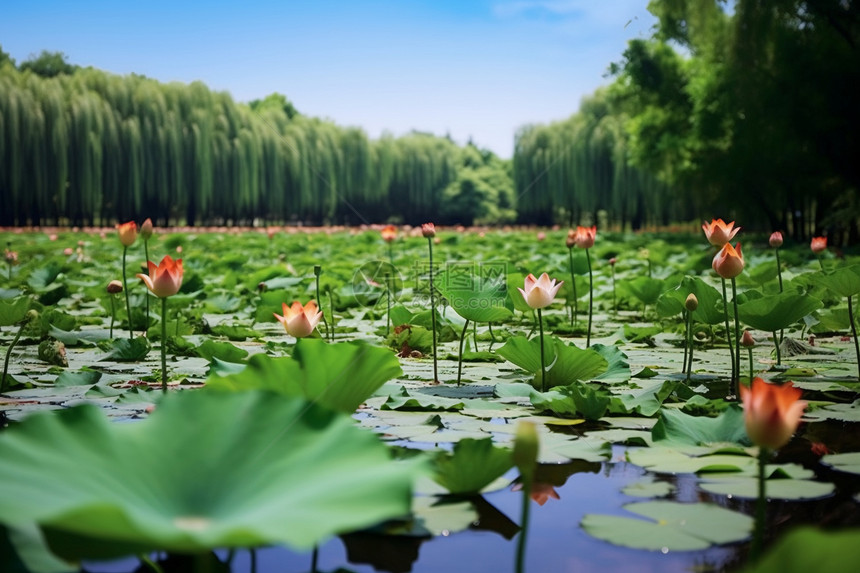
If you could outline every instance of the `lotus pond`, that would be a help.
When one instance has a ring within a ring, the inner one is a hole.
[[[514,571],[575,571],[856,571],[860,565],[860,401],[852,300],[860,291],[860,255],[786,243],[777,253],[763,236],[743,236],[745,267],[727,292],[711,266],[716,251],[699,233],[599,234],[591,249],[567,248],[562,230],[449,229],[429,241],[416,229],[400,228],[391,243],[383,240],[378,229],[159,229],[144,245],[141,236],[124,252],[115,230],[3,231],[7,254],[0,290],[0,335],[5,361],[0,407],[0,570],[21,572],[240,571]],[[799,387],[808,406],[792,439],[762,465],[767,490],[763,556],[751,560],[760,453],[747,435],[737,387],[755,377]],[[155,263],[168,254],[184,260],[181,291],[163,299],[155,298],[134,275],[145,271],[146,252]],[[285,303],[319,301],[322,318],[311,336],[296,340],[275,317]],[[535,313],[520,293],[529,274],[544,274],[564,282],[553,303]],[[512,451],[528,423],[538,431],[537,465],[523,475]],[[110,294],[108,282],[122,279],[125,259],[126,289]],[[749,345],[732,350],[742,331]]]

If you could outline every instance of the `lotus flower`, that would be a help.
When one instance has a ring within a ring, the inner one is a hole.
[[[153,224],[151,218],[147,218],[142,224],[140,228],[140,233],[145,242],[152,236],[153,232]]]
[[[534,278],[533,274],[529,274],[525,279],[524,284],[524,289],[517,288],[522,294],[528,306],[533,309],[541,309],[550,305],[563,284],[563,280],[557,283],[555,279],[550,279],[547,273],[543,273],[538,280]]]
[[[157,265],[150,261],[147,262],[149,274],[136,274],[137,277],[143,281],[148,289],[159,298],[168,297],[177,294],[182,284],[183,274],[182,258],[175,260],[168,255],[165,255],[161,262]]]
[[[781,232],[775,230],[771,235],[769,239],[769,245],[773,248],[778,248],[782,246],[784,241],[783,240],[783,236]]]
[[[386,225],[380,232],[381,236],[384,241],[389,243],[395,240],[397,236],[397,228],[393,225]]]
[[[421,230],[423,237],[427,238],[431,238],[435,237],[436,233],[435,226],[433,222],[429,222],[421,225]]]
[[[743,403],[745,424],[748,436],[756,445],[777,450],[788,442],[798,426],[807,402],[800,400],[801,391],[790,382],[780,385],[771,384],[760,378],[754,378],[750,388],[741,385],[740,392]]]
[[[587,227],[577,226],[576,233],[574,239],[575,245],[580,248],[588,249],[592,247],[594,244],[596,236],[596,226]]]
[[[722,248],[713,259],[712,266],[715,272],[724,279],[731,279],[740,275],[744,268],[745,264],[741,249],[741,243],[738,243],[736,249],[729,243],[725,243]]]
[[[302,338],[310,335],[314,330],[322,317],[322,312],[318,312],[316,301],[310,301],[303,307],[298,301],[294,301],[290,307],[285,303],[282,304],[283,316],[273,313],[275,318],[284,326],[286,333],[297,338]]]
[[[138,230],[136,222],[130,221],[116,226],[119,235],[120,241],[125,247],[131,246],[136,240]]]
[[[730,242],[741,229],[741,227],[734,228],[734,221],[727,224],[721,219],[713,219],[711,223],[703,223],[702,227],[708,241],[712,246],[721,247]]]
[[[827,249],[827,237],[813,237],[811,240],[810,247],[813,253],[817,255]]]

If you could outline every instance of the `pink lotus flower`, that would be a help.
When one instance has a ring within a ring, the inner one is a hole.
[[[744,268],[745,264],[741,249],[741,243],[737,243],[737,248],[733,248],[730,243],[726,243],[722,248],[715,256],[712,263],[712,267],[717,274],[725,279],[731,279],[740,275]]]
[[[788,442],[798,426],[807,402],[800,400],[801,392],[790,382],[780,385],[771,384],[760,378],[754,378],[749,389],[741,384],[740,393],[743,402],[745,426],[750,439],[757,445],[772,449],[780,448]]]
[[[771,234],[769,241],[769,245],[773,248],[780,248],[783,244],[783,236],[781,232],[776,231]]]
[[[183,272],[182,259],[175,260],[168,255],[165,255],[161,262],[157,265],[150,261],[147,262],[149,274],[136,274],[137,278],[141,279],[149,290],[159,298],[164,298],[177,294],[181,286],[183,277]]]
[[[734,228],[734,221],[727,224],[721,219],[713,219],[711,223],[703,223],[702,227],[708,241],[712,246],[721,247],[730,242],[741,229],[741,227]]]
[[[140,234],[145,242],[152,236],[153,232],[153,224],[150,218],[147,218],[142,224],[140,228]]]
[[[534,278],[533,274],[529,274],[525,279],[524,284],[524,288],[518,288],[528,306],[534,310],[545,308],[551,304],[562,285],[563,281],[556,283],[556,279],[550,279],[547,273],[543,273],[538,280]]]
[[[423,237],[427,238],[431,238],[436,236],[436,232],[434,223],[430,222],[421,225],[421,230]]]
[[[275,318],[284,326],[286,333],[297,338],[302,338],[310,335],[314,330],[322,317],[322,312],[318,312],[316,301],[310,301],[303,307],[298,301],[294,301],[290,307],[285,303],[282,304],[283,316],[273,313]]]
[[[587,249],[593,247],[596,237],[596,226],[587,227],[577,226],[574,242],[577,247]]]
[[[827,249],[827,237],[813,237],[811,240],[810,247],[813,253],[817,255]]]

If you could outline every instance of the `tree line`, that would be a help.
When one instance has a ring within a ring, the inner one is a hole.
[[[62,54],[46,52],[18,66],[0,50],[0,225],[110,225],[114,222],[149,217],[161,224],[343,223],[352,224],[400,221],[414,224],[432,220],[461,224],[511,222],[515,217],[508,162],[472,145],[458,146],[448,138],[415,132],[399,137],[387,135],[371,141],[363,131],[300,114],[284,95],[276,94],[245,104],[235,102],[228,93],[211,91],[201,82],[164,84],[138,75],[120,76],[68,64]]]

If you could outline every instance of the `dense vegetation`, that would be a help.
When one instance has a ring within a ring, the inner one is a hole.
[[[136,75],[121,77],[67,63],[62,54],[45,52],[18,65],[0,50],[0,224],[105,223],[154,215],[160,224],[311,222],[353,224],[385,221],[459,223],[589,223],[636,229],[716,215],[737,219],[749,230],[783,230],[799,239],[826,234],[834,245],[858,240],[860,174],[857,105],[860,88],[860,8],[856,2],[839,0],[651,0],[649,8],[659,20],[652,38],[631,40],[620,61],[608,66],[613,82],[582,101],[578,112],[563,122],[523,126],[516,135],[514,158],[508,162],[470,144],[462,148],[447,138],[421,133],[370,140],[362,130],[299,114],[286,97],[276,94],[244,105],[197,82],[164,84]]]
[[[860,173],[857,102],[860,91],[860,9],[857,2],[834,0],[738,0],[729,6],[725,0],[652,0],[648,6],[659,22],[653,38],[631,40],[620,62],[609,66],[615,82],[583,103],[580,112],[564,122],[523,128],[517,136],[514,169],[518,192],[529,186],[535,191],[520,198],[519,212],[565,218],[564,210],[574,209],[574,218],[606,208],[611,219],[621,224],[665,223],[696,218],[702,213],[716,213],[741,220],[747,228],[788,230],[797,238],[826,234],[837,242],[842,238],[858,239]]]
[[[361,129],[343,127],[298,113],[285,97],[276,93],[247,105],[234,102],[228,94],[215,92],[198,82],[165,84],[136,75],[122,77],[65,63],[62,54],[46,53],[15,68],[8,55],[0,60],[0,225],[47,224],[111,224],[115,221],[151,216],[161,224],[249,223],[258,219],[264,222],[364,223],[396,219],[419,224],[429,218],[465,224],[513,220],[513,191],[505,162],[470,145],[461,148],[448,139],[420,133],[370,140]]]

